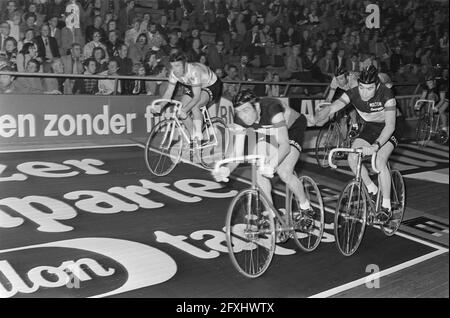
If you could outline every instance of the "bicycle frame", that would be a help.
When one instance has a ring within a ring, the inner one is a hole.
[[[164,144],[167,139],[169,132],[170,132],[169,140],[168,145],[171,145],[175,131],[175,127],[179,132],[180,130],[186,145],[190,143],[190,139],[186,132],[183,128],[178,115],[182,107],[182,103],[178,101],[169,99],[157,99],[152,102],[151,107],[156,107],[160,103],[169,103],[174,104],[174,110],[171,116],[166,120],[172,120],[173,122],[170,127],[166,132],[162,139],[161,144]],[[203,120],[206,126],[206,130],[208,135],[208,141],[211,136],[211,132],[209,131],[209,127],[212,127],[212,123],[210,115],[208,110],[206,106],[202,106],[201,109]],[[213,136],[213,142],[202,146],[198,146],[197,150],[198,149],[213,147],[217,145],[218,141],[216,133],[214,128],[212,134]],[[167,105],[163,108],[170,107]]]
[[[427,115],[430,119],[430,133],[432,134],[436,134],[439,130],[440,113],[436,114],[434,114],[435,105],[435,101],[431,100],[417,100],[414,107],[415,110],[419,103],[425,103],[427,108],[426,111],[425,115]],[[420,106],[422,107],[418,108],[419,110],[424,106]]]

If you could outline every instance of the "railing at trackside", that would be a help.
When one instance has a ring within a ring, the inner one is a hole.
[[[113,95],[117,95],[118,82],[121,80],[128,80],[161,81],[168,81],[168,78],[164,78],[152,76],[144,76],[102,75],[71,74],[43,73],[39,72],[35,73],[17,72],[0,72],[0,75],[9,75],[13,76],[51,78],[81,79],[105,79],[114,80],[114,88]],[[327,87],[323,94],[324,98],[329,91],[330,83],[304,82],[297,81],[281,82],[270,82],[251,80],[245,81],[239,80],[233,81],[227,80],[223,80],[223,83],[230,84],[238,84],[238,91],[245,85],[274,85],[285,86],[283,96],[287,97],[290,89],[293,87]],[[414,91],[412,95],[416,95],[421,85],[419,84],[409,84],[395,83],[393,84],[397,87],[401,86],[406,87],[415,87]]]

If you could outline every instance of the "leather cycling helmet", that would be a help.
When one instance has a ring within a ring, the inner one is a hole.
[[[334,73],[335,77],[337,77],[344,74],[347,75],[348,73],[345,67],[341,65],[340,67],[337,67]]]
[[[245,90],[241,90],[238,94],[237,93],[233,99],[233,107],[238,107],[248,102],[253,103],[258,101],[258,99],[254,92],[252,90],[248,89],[243,89]]]
[[[372,65],[369,65],[369,66],[363,69],[360,73],[359,77],[358,82],[364,84],[374,84],[372,83],[378,84],[379,80],[378,73],[378,71],[376,67]]]

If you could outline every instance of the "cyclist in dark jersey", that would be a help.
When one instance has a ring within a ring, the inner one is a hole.
[[[235,134],[234,143],[230,150],[229,157],[238,157],[243,155],[245,147],[246,128],[270,128],[271,132],[270,136],[258,138],[254,146],[255,149],[250,149],[251,153],[257,152],[266,156],[266,163],[270,168],[268,173],[264,175],[258,172],[257,181],[259,185],[269,199],[271,199],[271,184],[269,179],[276,171],[282,181],[300,198],[300,207],[301,211],[312,218],[314,212],[308,200],[305,195],[303,187],[299,180],[294,173],[295,166],[300,156],[305,131],[307,124],[307,120],[305,116],[301,115],[297,118],[286,118],[286,113],[280,101],[273,98],[264,98],[258,99],[251,90],[243,90],[236,95],[233,101],[234,109],[234,123],[230,128]],[[214,176],[217,181],[223,181],[238,165],[238,163],[230,163]],[[267,137],[273,137],[270,141],[270,143],[267,143]]]
[[[393,92],[383,84],[379,83],[378,70],[372,65],[362,71],[358,80],[358,87],[351,89],[346,92],[336,101],[316,114],[315,119],[317,125],[322,125],[328,120],[329,116],[351,104],[355,107],[361,118],[365,121],[365,125],[359,136],[353,141],[352,148],[362,148],[363,154],[367,156],[377,152],[377,158],[376,165],[380,172],[380,185],[383,196],[381,210],[378,216],[381,222],[385,222],[392,216],[390,196],[391,181],[391,177],[387,167],[388,160],[392,152],[397,145],[400,135],[400,129],[396,129],[396,124],[397,112],[396,101]],[[367,170],[363,165],[361,173],[362,179],[372,197],[375,198],[379,188],[373,183]],[[357,159],[356,154],[350,154],[348,158],[349,165],[354,173],[356,172]]]

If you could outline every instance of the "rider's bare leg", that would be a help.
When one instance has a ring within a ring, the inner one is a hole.
[[[197,138],[199,141],[203,139],[202,129],[203,117],[200,108],[207,105],[210,99],[210,98],[209,94],[205,91],[201,91],[200,101],[192,108],[193,120],[193,138]]]
[[[378,189],[371,179],[368,172],[366,167],[362,164],[361,171],[361,177],[364,183],[370,192],[375,194],[378,190]],[[348,158],[348,162],[351,169],[356,176],[357,168],[357,164],[358,156],[357,154],[349,153]],[[366,141],[362,139],[358,138],[356,139],[355,139],[351,147],[355,148],[367,147],[371,145]]]
[[[440,107],[439,111],[440,115],[440,124],[441,129],[447,131],[448,129],[448,120],[447,116],[446,111],[449,105],[449,103],[448,102],[444,102],[444,104]]]
[[[191,117],[190,116],[186,116],[188,117],[184,120],[183,119],[183,123],[186,127],[192,139],[193,133],[193,122]],[[182,105],[186,105],[192,98],[191,97],[187,95],[183,95],[181,99],[181,101]]]
[[[382,207],[387,208],[391,211],[391,203],[390,199],[391,189],[391,175],[387,165],[388,160],[390,156],[394,149],[394,145],[390,142],[386,142],[377,153],[376,160],[376,168],[380,171],[379,175],[379,179],[382,196],[383,200],[382,203]]]
[[[278,167],[277,172],[281,179],[286,185],[296,196],[300,201],[300,208],[304,209],[308,209],[310,206],[309,202],[306,197],[303,185],[300,181],[298,177],[294,174],[294,169],[297,162],[300,156],[300,152],[295,147],[291,146],[290,148],[290,152],[288,155]]]

